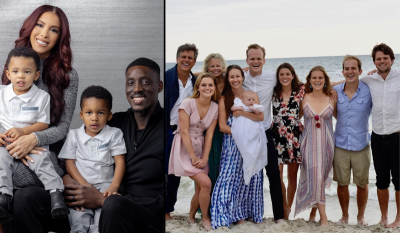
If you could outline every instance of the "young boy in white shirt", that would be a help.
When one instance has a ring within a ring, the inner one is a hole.
[[[47,129],[50,123],[50,95],[44,91],[39,89],[33,82],[38,79],[40,75],[39,66],[40,59],[37,53],[29,47],[18,47],[10,51],[7,60],[7,65],[6,75],[12,84],[0,86],[0,122],[7,131],[4,134],[0,133],[0,138],[4,139],[8,137],[10,141],[16,141],[19,137],[35,132]],[[64,186],[61,178],[56,172],[47,152],[36,154],[29,154],[28,165],[31,170],[34,171],[43,184],[46,190],[50,191],[51,199],[51,213],[54,218],[66,217],[69,212],[69,210],[63,199],[63,192]],[[13,192],[13,187],[12,176],[16,169],[19,158],[17,153],[10,155],[5,147],[7,142],[0,149],[0,219],[4,221],[10,219],[8,212],[10,209]],[[48,146],[43,147],[48,150]]]
[[[104,88],[99,86],[90,86],[82,92],[80,103],[81,109],[80,116],[84,123],[80,128],[69,131],[66,142],[60,152],[59,158],[65,159],[67,171],[80,185],[93,185],[106,196],[117,194],[125,171],[125,157],[126,149],[122,131],[118,128],[110,127],[106,124],[112,117],[112,96],[110,92]],[[98,227],[100,216],[101,208],[93,210],[80,208],[70,209],[69,220],[71,228],[71,232],[89,232],[93,233],[98,232]]]

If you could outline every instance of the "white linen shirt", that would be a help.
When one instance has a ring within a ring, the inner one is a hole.
[[[377,73],[362,78],[359,80],[368,85],[372,98],[372,128],[375,133],[379,135],[386,135],[391,134],[400,130],[400,70],[391,69],[385,80]]]
[[[184,88],[183,85],[180,79],[178,77],[179,89],[179,96],[174,106],[171,110],[170,115],[170,125],[178,125],[179,117],[179,110],[178,112],[181,103],[183,100],[189,97],[193,94],[193,87],[191,79],[192,79],[192,75],[190,75]]]
[[[29,126],[37,122],[41,122],[46,124],[50,124],[50,98],[49,94],[44,91],[39,89],[34,83],[26,94],[17,95],[14,93],[12,84],[8,85],[0,85],[0,121],[2,126],[7,130],[14,127],[21,128]]]
[[[271,104],[274,88],[277,82],[275,74],[271,71],[267,71],[263,70],[261,74],[255,77],[251,76],[249,71],[244,73],[245,78],[243,84],[243,88],[246,90],[250,90],[256,93],[259,99],[260,104],[264,106],[264,112],[263,110],[264,117],[263,124],[264,130],[270,129],[271,123],[272,115],[271,108]]]
[[[58,158],[65,159],[75,159],[75,164],[79,172],[88,183],[92,184],[111,183],[114,175],[114,161],[113,156],[126,154],[126,149],[122,131],[118,128],[110,127],[107,125],[103,128],[99,134],[94,137],[92,137],[85,132],[85,125],[83,125],[79,128],[70,130],[66,140],[59,154]]]

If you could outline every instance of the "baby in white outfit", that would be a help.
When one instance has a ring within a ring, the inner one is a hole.
[[[245,184],[249,184],[251,177],[256,174],[266,166],[268,162],[268,157],[267,140],[263,126],[262,121],[254,121],[244,117],[240,116],[238,117],[234,117],[231,128],[232,136],[243,158],[243,168]],[[243,94],[243,100],[235,97],[234,104],[231,109],[233,111],[242,110],[259,114],[264,111],[264,106],[256,104],[255,105],[256,93],[251,91],[245,91]]]

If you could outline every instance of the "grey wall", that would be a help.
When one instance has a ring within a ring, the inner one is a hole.
[[[41,5],[48,4],[60,7],[68,17],[71,35],[71,43],[73,55],[73,66],[79,74],[79,84],[78,101],[83,90],[89,85],[101,85],[108,89],[113,95],[113,112],[124,111],[130,107],[125,96],[125,70],[128,64],[137,58],[142,57],[150,58],[159,64],[162,72],[164,68],[164,0],[120,0],[116,1],[102,0],[63,0],[37,0],[7,1],[1,0],[0,15],[0,71],[4,65],[8,52],[14,47],[14,43],[18,36],[19,31],[26,17],[30,15],[32,11]],[[71,128],[78,128],[82,123],[79,117],[79,107],[77,103]],[[159,95],[159,100],[163,106],[163,91]],[[163,71],[161,75],[163,80]]]

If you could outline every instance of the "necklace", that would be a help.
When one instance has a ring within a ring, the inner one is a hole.
[[[314,93],[313,95],[316,99],[320,100],[323,95],[322,95],[319,97],[317,97]]]
[[[283,93],[280,95],[282,95],[282,99],[285,101],[288,101],[290,98],[291,94],[289,92],[289,96],[290,97],[286,98]]]

